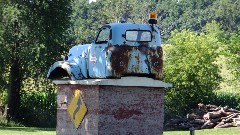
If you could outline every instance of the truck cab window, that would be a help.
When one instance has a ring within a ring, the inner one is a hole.
[[[105,28],[103,29],[99,32],[96,40],[96,44],[107,43],[109,39],[110,31],[109,29]]]
[[[140,30],[127,30],[125,36],[126,34],[126,40],[128,41],[130,41],[137,42],[135,41],[140,42],[151,42],[152,40],[152,35],[150,31]]]

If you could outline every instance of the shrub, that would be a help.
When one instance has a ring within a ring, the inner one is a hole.
[[[56,95],[55,91],[51,91],[47,92],[29,93],[24,93],[21,97],[20,117],[23,120],[21,120],[24,124],[28,126],[45,127],[55,127],[56,125]]]
[[[56,88],[54,84],[45,79],[32,79],[30,78],[24,81],[24,87],[22,88],[21,95],[21,99],[20,112],[19,117],[20,115],[20,121],[27,126],[46,127],[55,127],[56,125],[56,112],[57,108],[56,97]]]
[[[240,110],[240,95],[239,93],[231,92],[214,92],[214,94],[210,96],[209,97],[207,101],[206,100],[205,104],[213,104],[219,106],[230,106],[228,107]]]
[[[185,114],[198,103],[206,101],[208,98],[218,86],[221,80],[221,76],[219,74],[219,70],[218,66],[214,63],[219,55],[218,52],[219,48],[221,45],[216,38],[202,33],[200,35],[196,33],[184,30],[179,32],[175,30],[172,34],[172,37],[167,41],[171,44],[163,46],[165,62],[164,65],[164,73],[165,79],[164,81],[168,82],[173,83],[173,88],[166,90],[166,94],[165,101],[167,109],[178,114]]]

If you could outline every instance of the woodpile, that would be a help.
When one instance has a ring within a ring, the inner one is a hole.
[[[227,106],[223,107],[214,105],[206,105],[199,103],[197,109],[193,110],[193,113],[187,114],[187,116],[185,117],[177,117],[166,122],[165,126],[166,130],[186,129],[189,130],[189,128],[193,127],[196,129],[215,128],[223,128],[236,126],[240,126],[240,111],[230,108]]]

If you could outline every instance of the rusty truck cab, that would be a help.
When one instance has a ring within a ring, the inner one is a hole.
[[[89,76],[92,78],[119,78],[122,76],[128,75],[147,76],[159,79],[162,77],[162,53],[160,36],[160,32],[155,26],[146,24],[119,23],[113,23],[111,24],[106,24],[101,27],[91,48],[89,55],[90,59],[89,70]]]
[[[160,36],[160,32],[154,24],[157,22],[156,17],[156,13],[152,13],[154,14],[150,14],[149,24],[121,23],[116,23],[106,24],[101,27],[98,32],[95,41],[91,44],[77,45],[71,48],[67,56],[63,61],[58,61],[53,64],[50,68],[47,77],[53,79],[61,78],[65,76],[69,77],[72,80],[78,80],[90,78],[119,78],[122,76],[132,75],[141,76],[146,76],[151,77],[155,79],[162,79],[162,72],[163,64],[161,43]]]

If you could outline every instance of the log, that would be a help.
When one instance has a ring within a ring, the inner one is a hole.
[[[198,109],[201,110],[206,110],[206,105],[205,105],[201,103],[198,104]]]
[[[226,106],[222,108],[224,109],[223,110],[226,112],[228,111],[229,107],[230,106]]]
[[[227,119],[233,116],[235,114],[233,113],[229,114],[229,115],[225,117],[221,117],[221,119]]]
[[[206,112],[202,110],[198,109],[194,110],[195,115],[196,113],[196,118],[194,119],[203,119],[203,115],[207,113]]]
[[[222,128],[233,127],[233,124],[231,123],[226,123],[217,127],[218,128]]]
[[[175,119],[171,119],[171,120],[167,122],[166,126],[173,127],[173,129],[188,129],[189,127],[193,127],[196,129],[215,128],[223,128],[235,126],[240,126],[240,111],[230,108],[227,106],[222,107],[208,104],[210,105],[205,105],[201,103],[198,104],[198,109],[191,110],[192,113],[187,114],[187,117],[176,117]]]
[[[206,120],[212,119],[221,118],[223,114],[222,111],[217,111],[219,112],[209,112],[202,117]]]
[[[225,117],[233,114],[233,112],[225,112],[223,109],[222,111],[222,115]]]
[[[187,119],[194,119],[198,116],[196,114],[192,113],[191,114],[187,114]]]
[[[211,105],[209,104],[207,105],[206,106],[206,107],[208,110],[213,108],[217,108],[219,107],[215,105]]]
[[[205,122],[201,128],[203,129],[207,128],[211,128],[213,125],[213,123],[209,120]]]
[[[218,124],[213,128],[217,128],[225,124],[224,122],[221,122]]]
[[[234,113],[234,114],[229,117],[229,118],[221,120],[226,123],[228,122],[232,122],[234,117],[235,119],[238,115],[238,113]]]
[[[214,119],[210,119],[211,122],[217,124],[219,121],[220,123],[222,119],[221,118],[218,118]]]
[[[218,111],[224,109],[222,107],[219,107],[215,108],[210,108],[209,111]]]
[[[233,118],[233,126],[240,126],[240,118]]]
[[[240,113],[240,111],[239,111],[235,109],[229,108],[231,109],[228,109],[229,112]]]

